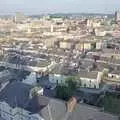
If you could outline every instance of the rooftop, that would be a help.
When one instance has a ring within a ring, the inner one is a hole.
[[[67,109],[67,106],[65,101],[63,101],[56,99],[50,98],[43,96],[35,96],[31,99],[29,99],[29,92],[32,87],[32,86],[27,85],[22,83],[17,82],[9,84],[5,89],[4,88],[0,94],[0,101],[4,101],[6,102],[12,107],[18,106],[27,110],[32,114],[37,113],[46,120],[51,120],[52,117],[52,120],[79,120],[77,119],[84,120],[116,120],[119,118],[116,116],[114,116],[110,114],[102,112],[97,108],[90,106],[82,104],[76,104],[74,109],[70,113]]]
[[[0,101],[3,101],[7,103],[12,107],[13,107],[13,108],[17,106],[23,108],[25,108],[29,100],[29,92],[32,87],[32,86],[19,82],[15,82],[8,84],[0,93]]]

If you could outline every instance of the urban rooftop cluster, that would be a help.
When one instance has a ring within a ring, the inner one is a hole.
[[[63,14],[52,14],[37,16],[25,16],[24,13],[18,13],[14,16],[0,17],[0,120],[119,120],[120,118],[120,12],[118,11],[113,15],[102,15],[80,14],[76,15],[72,14],[71,15]]]

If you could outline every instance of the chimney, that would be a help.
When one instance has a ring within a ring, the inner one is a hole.
[[[72,112],[75,107],[75,106],[77,103],[77,99],[74,97],[72,97],[67,103],[67,112]]]

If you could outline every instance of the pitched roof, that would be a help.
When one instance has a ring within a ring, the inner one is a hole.
[[[66,104],[62,101],[57,100],[55,99],[51,99],[49,102],[48,106],[47,106],[43,109],[40,111],[41,116],[46,120],[51,120],[50,118],[52,118],[52,120],[56,120],[61,120],[65,117],[67,109],[66,111]]]
[[[98,72],[90,72],[84,71],[80,71],[79,74],[80,78],[85,78],[96,79],[98,74]]]
[[[52,120],[61,120],[61,116],[62,117],[65,115],[66,111],[66,106],[64,102],[59,100],[54,99],[43,96],[37,96],[33,97],[28,105],[27,110],[34,114],[35,113],[41,114],[39,115],[44,118],[46,120],[51,120],[50,117],[51,114]]]
[[[15,82],[8,84],[0,93],[0,101],[3,101],[7,103],[12,107],[13,107],[13,108],[17,106],[17,107],[24,108],[25,108],[28,103],[29,99],[29,92],[32,87],[32,86],[19,82]]]
[[[50,98],[43,96],[36,96],[31,99],[29,99],[29,92],[32,87],[32,86],[24,84],[24,83],[17,82],[9,84],[9,85],[4,89],[0,92],[0,101],[4,101],[10,105],[11,107],[15,107],[16,105],[21,108],[23,108],[31,112],[31,114],[37,113],[46,120],[51,120],[50,118],[52,118],[52,120],[117,120],[119,118],[117,117],[107,113],[101,112],[97,108],[86,105],[81,104],[77,104],[73,110],[72,112],[67,112],[67,109],[65,101],[63,101],[56,99]]]
[[[100,110],[94,107],[92,107],[88,105],[81,104],[77,104],[73,112],[69,114],[69,116],[67,120],[118,120],[118,117],[112,115],[107,113],[102,112],[98,111]]]
[[[48,98],[44,96],[36,96],[34,97],[30,100],[28,105],[26,109],[32,113],[39,113],[41,109],[45,108],[48,104],[49,102],[49,98]]]
[[[37,107],[38,106],[36,110],[37,110],[36,112],[42,117],[46,120],[51,120],[52,117],[52,120],[117,120],[118,118],[117,116],[113,116],[113,115],[107,113],[101,112],[96,107],[88,106],[90,105],[81,104],[77,104],[73,110],[72,112],[67,112],[67,109],[65,101],[63,101],[56,99],[48,98],[44,96],[38,96],[37,98],[39,102],[37,103]],[[35,105],[36,107],[36,104],[32,104]],[[36,111],[33,109],[32,109],[32,110]],[[40,107],[42,106],[43,108]]]

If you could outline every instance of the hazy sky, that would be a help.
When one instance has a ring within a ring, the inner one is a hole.
[[[120,9],[120,0],[0,0],[0,14],[9,14],[17,12],[23,12],[27,14],[33,14],[50,13],[68,13],[70,12],[75,13],[73,12],[82,13],[115,13],[113,12]]]

